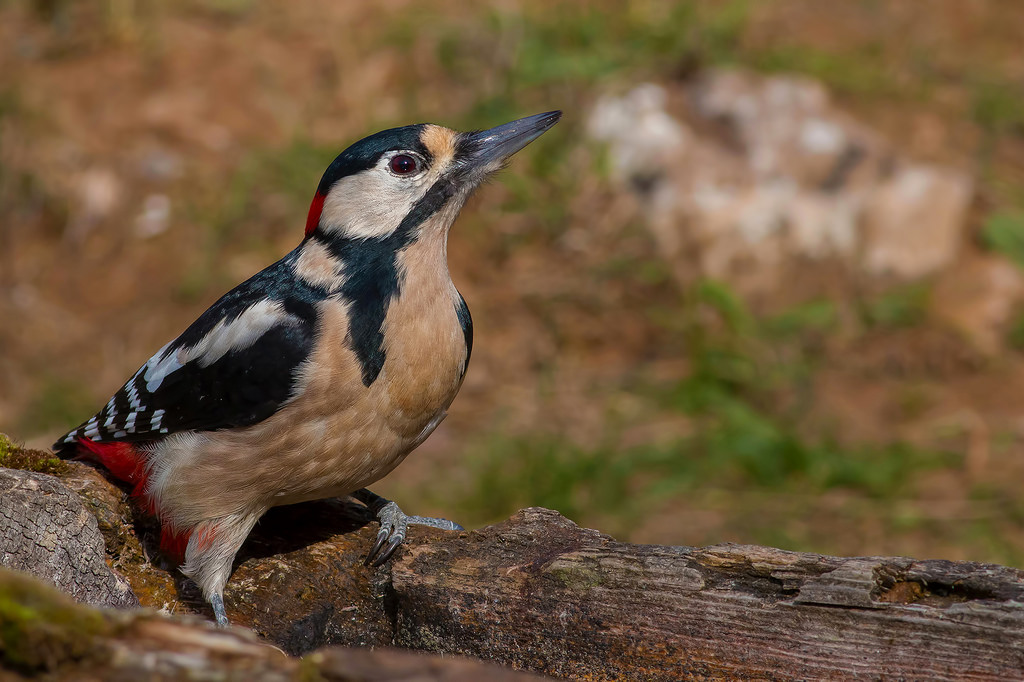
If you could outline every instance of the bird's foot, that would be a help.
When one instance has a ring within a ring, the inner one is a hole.
[[[353,493],[353,497],[367,506],[369,510],[375,514],[380,524],[380,528],[376,540],[363,565],[381,566],[390,558],[405,539],[408,524],[424,525],[445,530],[465,530],[462,526],[446,519],[406,515],[396,503],[379,496],[365,488]]]
[[[216,623],[219,628],[227,628],[230,624],[227,617],[222,595],[218,593],[216,593],[209,597],[209,602],[213,609]]]
[[[389,559],[405,539],[409,517],[405,515],[395,502],[387,501],[385,505],[375,512],[380,523],[380,528],[375,542],[365,560],[364,565],[380,566]]]

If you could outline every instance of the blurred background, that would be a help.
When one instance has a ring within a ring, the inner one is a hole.
[[[474,315],[476,342],[468,378],[444,425],[377,489],[413,513],[443,515],[472,527],[504,518],[522,505],[544,505],[626,541],[695,545],[735,541],[838,554],[895,554],[1024,564],[1024,49],[1024,4],[1011,0],[724,0],[712,2],[412,1],[250,0],[5,0],[0,15],[0,430],[39,448],[93,413],[139,365],[225,291],[290,250],[300,240],[309,201],[327,163],[349,143],[384,127],[429,121],[467,130],[559,107],[566,117],[469,202],[450,238],[451,270]]]

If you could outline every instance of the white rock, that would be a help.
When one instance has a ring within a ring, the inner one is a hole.
[[[959,171],[902,160],[889,143],[833,105],[821,84],[804,77],[758,75],[725,69],[707,72],[682,96],[673,97],[661,86],[645,84],[620,97],[604,97],[598,101],[587,125],[591,136],[608,144],[614,178],[642,192],[641,204],[660,249],[683,281],[699,275],[725,278],[744,294],[780,284],[788,264],[795,258],[820,259],[838,258],[867,273],[912,280],[943,270],[956,259],[973,190],[972,178]],[[685,121],[703,120],[708,134],[698,134]],[[672,106],[689,106],[688,111],[672,111]]]
[[[872,274],[891,274],[903,279],[916,279],[937,271],[953,262],[961,245],[963,227],[973,192],[973,184],[969,176],[953,170],[921,165],[906,165],[895,172],[892,177],[878,185],[866,198],[863,266]]]
[[[614,174],[621,179],[641,175],[648,176],[661,170],[671,161],[671,156],[682,152],[690,136],[685,126],[666,112],[666,91],[658,85],[646,84],[637,87],[622,98],[605,97],[597,101],[588,123],[588,132],[595,138],[610,143]]]

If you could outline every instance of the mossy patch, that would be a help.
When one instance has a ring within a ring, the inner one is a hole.
[[[30,471],[47,474],[58,475],[66,473],[69,467],[65,462],[49,452],[38,450],[27,449],[20,446],[4,434],[0,433],[0,467]]]
[[[600,571],[592,567],[576,562],[556,562],[545,571],[546,574],[558,580],[568,589],[580,592],[589,590],[603,585],[605,581]]]
[[[97,653],[94,643],[96,637],[108,633],[113,627],[100,612],[76,604],[55,590],[23,575],[0,569],[0,668],[29,672],[43,670],[53,671],[66,662],[82,660]]]

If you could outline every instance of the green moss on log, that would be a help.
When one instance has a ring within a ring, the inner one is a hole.
[[[0,433],[0,467],[30,471],[47,474],[58,475],[66,473],[68,469],[67,463],[57,457],[51,452],[27,449],[20,446],[4,434]]]
[[[20,573],[0,569],[0,669],[11,669],[26,673],[57,670],[63,665],[97,656],[100,650],[95,643],[98,637],[108,635],[114,627],[100,612],[77,604],[63,594]]]

